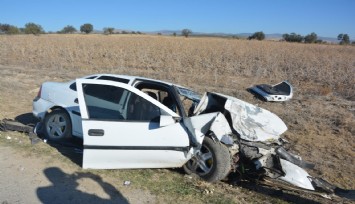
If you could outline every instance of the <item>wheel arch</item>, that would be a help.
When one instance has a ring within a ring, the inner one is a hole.
[[[71,120],[72,120],[72,119],[71,115],[67,109],[61,106],[55,105],[47,109],[47,111],[45,113],[44,117],[49,113],[55,110],[63,110],[67,113]]]

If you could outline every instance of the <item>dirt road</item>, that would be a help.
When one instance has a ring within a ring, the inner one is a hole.
[[[11,147],[6,147],[1,145],[0,148],[0,203],[91,203],[157,203],[156,198],[147,191],[134,189],[132,186],[124,186],[123,183],[111,183],[97,175],[90,173],[84,173],[78,171],[74,168],[62,164],[57,161],[49,160],[26,155],[15,150]]]

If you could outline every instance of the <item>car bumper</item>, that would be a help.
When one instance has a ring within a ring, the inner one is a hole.
[[[267,101],[286,101],[291,99],[292,98],[292,94],[288,95],[272,95],[267,93],[260,89],[256,87],[252,87],[251,89],[250,87],[250,90],[258,94],[262,97]]]
[[[45,115],[47,111],[48,110],[56,104],[53,103],[48,101],[41,98],[35,98],[32,104],[33,108],[32,112],[34,116],[40,120],[43,120]]]

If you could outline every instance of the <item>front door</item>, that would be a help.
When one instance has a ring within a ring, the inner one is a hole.
[[[173,122],[163,126],[160,123],[160,118],[165,117],[177,118],[179,116],[161,103],[144,93],[133,87],[123,83],[101,80],[77,79],[77,87],[79,103],[82,120],[84,145],[83,168],[105,169],[128,168],[155,168],[180,167],[188,160],[187,155],[189,144],[189,140],[188,135],[180,122]]]

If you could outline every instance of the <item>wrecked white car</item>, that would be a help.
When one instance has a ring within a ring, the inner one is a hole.
[[[242,174],[255,174],[259,177],[267,177],[282,181],[304,189],[313,190],[320,188],[327,191],[323,180],[311,177],[303,168],[313,168],[313,165],[303,161],[300,157],[287,152],[282,146],[284,141],[279,137],[288,129],[283,121],[273,113],[233,97],[217,93],[206,92],[201,98],[196,92],[183,87],[165,82],[145,78],[122,76],[109,76],[119,80],[103,80],[98,78],[102,75],[96,75],[92,78],[88,77],[67,83],[43,83],[40,94],[34,101],[34,114],[44,120],[46,135],[58,136],[67,131],[77,128],[73,133],[82,133],[84,147],[82,168],[103,169],[149,168],[164,168],[183,167],[187,173],[194,173],[209,182],[214,182],[223,179],[232,172],[238,172]],[[64,91],[75,83],[75,92],[69,94]],[[39,106],[45,104],[43,108]]]

